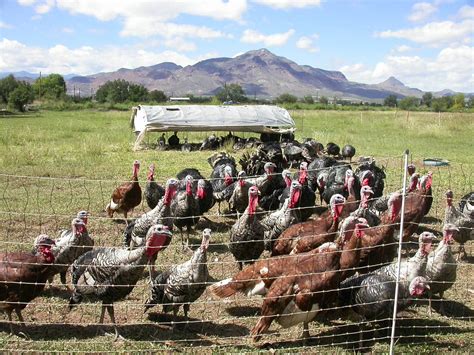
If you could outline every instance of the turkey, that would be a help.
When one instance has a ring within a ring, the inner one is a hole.
[[[238,293],[242,293],[248,296],[258,295],[265,296],[271,285],[282,275],[290,270],[295,270],[298,265],[305,263],[310,258],[317,264],[322,253],[329,245],[336,244],[332,242],[327,242],[312,250],[310,252],[293,255],[289,257],[285,255],[264,259],[257,260],[254,264],[247,266],[231,278],[225,279],[211,286],[211,291],[217,296],[221,298],[226,298]],[[356,228],[356,225],[362,220],[353,218],[345,225],[345,227],[338,242],[343,243],[348,240],[349,234],[343,232],[347,230],[357,234],[362,224]],[[351,267],[347,263],[345,266]]]
[[[222,191],[234,182],[234,178],[237,174],[234,157],[233,158],[225,153],[217,153],[207,159],[213,170],[210,177],[210,181],[212,186],[214,195]],[[218,211],[220,214],[220,204],[221,200],[216,200],[218,203]]]
[[[87,211],[83,210],[82,210],[77,213],[76,218],[80,219],[85,223],[83,224],[87,225],[89,213]],[[64,235],[69,234],[71,233],[71,229],[63,229],[65,230],[61,230],[59,234],[59,238],[62,238]]]
[[[180,231],[182,244],[183,248],[189,248],[189,235],[192,228],[198,221],[200,213],[198,199],[194,196],[193,189],[194,178],[189,174],[185,179],[186,190],[180,191],[176,194],[171,203],[171,214],[174,218],[174,224]],[[183,227],[186,227],[186,240],[183,236]]]
[[[266,211],[276,210],[280,205],[284,203],[283,193],[286,189],[290,190],[292,180],[291,179],[291,170],[286,169],[281,172],[281,179],[276,183],[275,183],[278,179],[275,178],[271,180],[276,184],[272,184],[274,186],[272,193],[261,197],[260,206]]]
[[[400,267],[400,281],[410,283],[416,276],[424,276],[426,271],[427,259],[428,254],[429,254],[434,237],[433,233],[424,231],[419,237],[419,246],[418,250],[414,256],[401,262]],[[396,280],[397,276],[397,261],[376,270],[373,273],[380,275],[385,275],[389,277],[393,280]]]
[[[357,175],[362,186],[367,185],[371,187],[374,192],[374,198],[382,197],[383,193],[386,175],[383,167],[381,168],[377,166],[375,160],[370,159],[370,161],[366,161],[360,164],[355,171],[356,176]]]
[[[165,189],[155,181],[154,177],[155,171],[155,165],[151,164],[149,167],[149,171],[147,176],[147,180],[144,193],[145,199],[150,209],[155,208],[159,201],[164,195]]]
[[[461,198],[459,204],[459,211],[460,211],[466,216],[472,219],[474,218],[474,192],[470,192]]]
[[[285,229],[275,241],[272,251],[272,255],[296,254],[309,251],[326,242],[332,241],[335,239],[341,215],[345,206],[345,199],[342,195],[336,194],[331,197],[329,210],[316,219],[292,225]]]
[[[346,234],[341,234],[340,244],[330,243],[327,250],[324,245],[319,248],[320,252],[314,255],[322,254],[320,260],[315,260],[314,256],[298,263],[293,267],[287,267],[282,275],[272,283],[265,297],[261,310],[261,317],[251,331],[254,340],[258,340],[262,334],[268,330],[273,320],[277,321],[282,327],[287,328],[303,322],[303,338],[307,338],[309,334],[308,325],[315,317],[320,310],[331,304],[337,295],[337,288],[343,277],[345,270],[350,269],[356,266],[359,258],[357,255],[361,250],[356,246],[363,235],[363,229],[367,227],[366,223],[356,224],[354,229],[348,240]]]
[[[393,314],[395,293],[396,289],[396,280],[386,275],[368,274],[356,275],[345,280],[340,284],[339,289],[338,302],[340,307],[349,307],[365,321],[372,320],[381,320],[391,318]],[[421,297],[429,288],[428,280],[421,276],[417,276],[407,283],[400,283],[398,293],[397,312],[403,311],[412,304],[412,299]],[[360,340],[359,347],[363,347],[363,343],[364,330],[360,329]],[[359,323],[359,328],[363,325]]]
[[[378,215],[370,209],[369,204],[370,199],[373,194],[373,190],[367,185],[361,188],[360,192],[361,198],[359,206],[355,211],[350,214],[354,216],[365,218],[368,222],[368,224],[372,227],[376,226],[380,224],[380,219]]]
[[[181,147],[181,151],[186,152],[191,152],[192,150],[192,146],[189,142],[188,144],[188,139],[186,136],[184,139],[184,142]]]
[[[474,219],[467,216],[458,210],[453,204],[453,193],[450,189],[446,193],[446,202],[447,204],[445,212],[444,224],[452,224],[459,228],[459,232],[454,235],[454,240],[459,243],[459,249],[457,259],[462,260],[466,258],[466,252],[464,246],[465,243],[470,240],[474,238]]]
[[[247,174],[242,169],[237,175],[237,181],[226,187],[223,191],[219,192],[213,194],[213,198],[217,201],[222,201],[227,200],[229,203],[229,207],[231,211],[236,211],[241,214],[245,209],[248,203],[248,191],[251,185],[252,186],[250,182],[246,181]]]
[[[298,216],[300,221],[305,221],[314,213],[314,209],[316,196],[313,190],[308,185],[308,175],[307,168],[308,164],[305,162],[301,162],[299,170],[294,178],[298,180],[302,187],[301,190],[301,196],[298,202],[295,207],[297,209],[299,216]],[[282,194],[281,199],[286,199],[290,191],[289,189],[285,189]],[[280,207],[283,205],[281,203]]]
[[[59,273],[61,282],[69,291],[69,287],[66,283],[66,273],[70,265],[79,257],[83,254],[93,249],[94,241],[89,235],[86,228],[86,225],[82,219],[76,218],[73,219],[71,224],[72,228],[70,232],[62,234],[60,238],[56,240],[54,245],[51,250],[55,257],[54,265],[50,268],[51,272],[49,278],[50,284],[55,274]]]
[[[264,238],[266,250],[272,250],[274,240],[287,228],[291,225],[300,221],[300,214],[297,206],[300,199],[302,187],[298,181],[293,181],[290,190],[289,196],[285,201],[283,207],[267,216],[261,221],[265,229]]]
[[[251,186],[254,185],[258,188],[261,194],[267,194],[267,190],[268,191],[271,189],[272,181],[274,177],[274,173],[276,168],[275,164],[271,162],[266,162],[264,165],[264,171],[263,175],[256,177],[251,178],[247,178],[246,180]]]
[[[50,274],[52,265],[55,259],[51,249],[54,243],[47,235],[40,235],[36,240],[37,247],[36,254],[24,252],[9,252],[0,254],[0,310],[7,313],[10,325],[10,330],[13,334],[12,315],[13,310],[17,315],[19,320],[24,326],[24,321],[21,312],[27,305],[43,291],[47,279]]]
[[[351,169],[350,165],[345,164],[341,165],[334,165],[329,168],[327,177],[323,184],[324,188],[321,195],[324,201],[328,204],[333,194],[341,194],[345,197],[348,197],[347,185],[347,181],[351,174],[346,172]],[[360,188],[357,181],[354,181],[354,189],[356,200],[359,200],[360,198],[359,192]]]
[[[263,239],[265,229],[261,223],[262,215],[261,211],[258,211],[258,199],[259,191],[256,186],[251,186],[248,191],[248,206],[240,217],[231,228],[230,233],[230,239],[229,250],[237,261],[240,271],[245,264],[252,263],[259,258],[264,249],[264,244]]]
[[[134,248],[143,245],[145,238],[150,227],[155,224],[158,223],[166,225],[171,231],[173,227],[173,218],[171,214],[171,203],[176,193],[179,183],[177,179],[169,179],[166,184],[164,195],[155,208],[147,212],[128,225],[124,232],[124,246]]]
[[[341,153],[342,155],[346,160],[348,157],[350,162],[355,155],[356,151],[356,149],[352,145],[347,144],[342,148],[342,152]]]
[[[426,269],[426,276],[430,283],[429,308],[431,313],[431,296],[438,293],[442,299],[445,291],[452,287],[456,279],[457,264],[451,250],[451,244],[453,241],[453,236],[460,230],[452,224],[446,224],[443,229],[443,238],[436,249],[429,254]],[[441,303],[442,308],[443,303]]]
[[[207,228],[203,230],[203,237],[200,247],[194,253],[190,260],[179,265],[174,266],[170,269],[157,275],[151,287],[151,298],[146,301],[145,307],[145,311],[150,308],[158,304],[163,305],[163,311],[167,313],[172,309],[175,320],[180,307],[182,304],[186,320],[188,322],[188,313],[190,308],[190,304],[197,300],[203,293],[207,285],[209,274],[207,264],[207,251],[211,235],[211,230]],[[173,327],[177,324],[173,322]]]
[[[110,247],[98,248],[84,254],[74,262],[72,270],[72,278],[74,290],[69,302],[69,310],[82,302],[84,295],[102,301],[101,315],[99,323],[103,324],[106,309],[114,326],[116,340],[120,337],[114,315],[114,302],[123,299],[131,292],[142,275],[146,263],[150,264],[156,254],[169,244],[172,234],[166,226],[159,224],[155,224],[149,229],[145,239],[145,243],[138,248],[131,250]]]
[[[109,217],[112,218],[115,212],[119,213],[120,212],[124,214],[125,221],[128,224],[127,216],[130,211],[141,203],[142,197],[142,193],[141,189],[139,185],[138,176],[140,165],[139,161],[135,159],[133,166],[133,174],[131,180],[123,183],[119,186],[113,191],[110,203],[106,207],[106,211]]]
[[[395,256],[397,251],[397,244],[394,238],[395,229],[398,228],[398,224],[395,223],[400,211],[402,202],[402,195],[396,192],[391,195],[388,204],[388,210],[380,215],[380,224],[377,226],[373,226],[365,231],[365,235],[362,241],[362,252],[361,250],[358,272],[367,272],[391,262]]]
[[[215,202],[213,198],[213,190],[211,182],[205,179],[198,169],[192,168],[187,168],[180,171],[175,177],[180,181],[179,190],[186,190],[186,186],[185,181],[186,176],[190,175],[194,178],[193,189],[194,193],[196,189],[196,194],[198,198],[199,208],[201,216],[202,215],[210,210]]]
[[[339,156],[340,152],[340,147],[336,144],[332,142],[328,142],[326,146],[326,150],[327,154],[334,156]]]
[[[356,184],[356,179],[353,174],[352,170],[346,170],[346,174],[344,187],[347,191],[346,204],[344,210],[345,217],[349,215],[358,209],[358,203],[359,199],[358,196],[361,193],[356,193],[355,189],[356,185],[359,191],[360,187],[358,183]],[[367,197],[370,198],[370,195]]]

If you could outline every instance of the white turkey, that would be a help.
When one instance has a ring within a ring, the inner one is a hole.
[[[155,255],[169,244],[172,235],[168,228],[160,224],[156,224],[149,229],[143,245],[133,250],[110,247],[98,248],[84,254],[74,262],[72,270],[72,279],[74,291],[69,301],[69,310],[83,301],[84,296],[102,301],[101,315],[99,323],[103,324],[106,309],[114,326],[116,340],[121,336],[116,326],[113,302],[123,299],[131,292],[142,275],[146,264],[150,265]]]
[[[209,274],[207,264],[207,251],[211,235],[211,230],[207,228],[203,230],[203,235],[201,245],[194,253],[191,259],[179,265],[174,266],[168,270],[158,274],[154,280],[151,289],[151,298],[146,301],[145,307],[145,311],[150,308],[158,304],[163,305],[163,311],[167,313],[172,310],[175,320],[180,307],[183,306],[186,321],[188,321],[188,313],[190,308],[190,304],[197,300],[203,293],[207,285]],[[176,323],[172,323],[174,328]]]
[[[430,282],[429,305],[430,313],[431,311],[431,296],[437,294],[442,298],[445,291],[452,287],[456,279],[457,263],[451,250],[451,245],[453,241],[453,236],[460,231],[454,224],[446,224],[443,229],[443,238],[438,245],[438,247],[428,255],[426,270],[426,276]],[[443,303],[441,303],[441,310],[443,313]]]
[[[290,190],[289,195],[281,209],[274,212],[267,216],[262,220],[262,224],[265,228],[264,238],[266,250],[272,250],[274,241],[283,231],[291,225],[300,222],[300,212],[297,206],[301,196],[302,185],[297,181],[293,181]]]
[[[450,189],[446,193],[446,200],[447,206],[446,206],[444,222],[446,224],[452,224],[459,228],[459,232],[454,236],[454,240],[459,243],[458,260],[462,260],[466,258],[466,252],[464,246],[466,242],[474,238],[474,219],[464,214],[457,208],[453,204],[453,193]]]

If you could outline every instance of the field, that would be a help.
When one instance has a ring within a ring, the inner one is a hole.
[[[0,118],[0,241],[2,250],[30,249],[33,240],[40,232],[56,236],[59,230],[67,227],[72,216],[83,208],[91,211],[89,230],[99,246],[121,246],[124,223],[108,219],[103,210],[115,185],[131,177],[131,166],[134,159],[142,161],[141,180],[145,180],[147,166],[153,161],[157,166],[157,178],[161,183],[186,167],[196,167],[207,177],[212,170],[206,160],[213,152],[196,152],[158,151],[153,149],[132,152],[134,135],[129,128],[129,112],[101,111],[46,112]],[[55,278],[56,285],[24,310],[27,340],[17,335],[8,336],[8,323],[0,323],[0,349],[22,351],[141,351],[146,350],[226,352],[256,351],[263,345],[279,351],[301,351],[300,328],[280,329],[278,325],[271,326],[272,333],[264,337],[259,346],[253,343],[248,334],[258,318],[260,300],[240,297],[225,302],[216,299],[207,291],[191,308],[191,323],[187,329],[170,330],[170,315],[163,315],[158,306],[143,315],[143,304],[149,293],[146,277],[141,281],[127,299],[116,304],[116,317],[126,341],[113,343],[110,337],[98,335],[99,303],[84,303],[71,312],[67,312],[68,294]],[[372,156],[387,169],[386,192],[395,191],[402,186],[402,156],[405,149],[410,149],[410,161],[416,164],[420,173],[429,171],[422,163],[424,158],[441,158],[449,160],[450,166],[434,168],[434,204],[429,216],[423,222],[423,228],[439,231],[444,214],[444,192],[451,187],[457,199],[473,189],[474,155],[472,140],[474,129],[474,114],[447,113],[440,115],[431,113],[311,111],[290,111],[297,124],[297,139],[312,137],[324,144],[332,141],[342,146],[348,142],[357,148],[356,156]],[[471,243],[467,245],[468,261],[458,264],[458,281],[445,295],[446,317],[435,311],[430,318],[426,301],[399,315],[397,351],[432,352],[440,349],[467,352],[474,350],[472,318],[474,309]],[[304,350],[335,352],[349,351],[358,347],[360,324],[341,317],[337,311],[322,315],[310,325],[311,339]],[[209,225],[213,231],[209,259],[210,274],[214,280],[221,280],[237,270],[236,264],[227,249],[228,231],[234,219],[218,215],[216,207],[207,215],[212,222],[200,222],[192,240],[198,244],[201,230]],[[174,240],[168,249],[158,257],[158,267],[163,268],[189,258],[181,250],[179,232],[175,233]],[[387,351],[389,342],[383,332],[374,333],[367,327],[365,339],[373,351]],[[194,133],[187,136],[191,142],[201,142],[206,133]],[[145,141],[152,149],[159,135],[149,134]],[[148,209],[145,203],[132,214],[136,217]],[[237,159],[242,152],[231,152]]]

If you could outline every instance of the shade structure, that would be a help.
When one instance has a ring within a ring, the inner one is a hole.
[[[152,106],[141,105],[133,108],[131,123],[132,128],[137,135],[134,149],[137,149],[147,132],[160,131],[222,131],[268,133],[286,133],[295,131],[295,124],[288,111],[280,107],[271,105],[226,105],[222,106],[212,105],[186,105]]]

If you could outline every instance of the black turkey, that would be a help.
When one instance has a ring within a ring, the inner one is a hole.
[[[332,157],[327,156],[323,156],[317,158],[311,162],[308,166],[308,176],[309,184],[313,191],[318,190],[322,201],[322,193],[324,190],[329,172],[329,167],[337,164],[337,160]]]
[[[334,156],[339,156],[340,152],[340,147],[336,144],[332,142],[328,142],[326,146],[326,150],[327,154]]]
[[[183,248],[189,248],[189,235],[192,228],[199,220],[200,213],[198,200],[193,192],[193,188],[194,178],[188,174],[184,180],[185,186],[185,190],[178,191],[178,192],[174,197],[171,203],[171,214],[174,218],[174,224],[180,231],[182,244]],[[183,237],[183,228],[186,227],[186,238]]]
[[[371,159],[370,161],[366,161],[360,164],[355,171],[355,173],[358,177],[361,185],[367,185],[371,187],[374,192],[373,198],[377,198],[383,195],[384,186],[384,182],[386,175],[383,168],[378,167],[375,162],[376,161]]]
[[[260,202],[260,206],[263,210],[268,211],[272,211],[278,209],[284,202],[283,192],[287,189],[289,190],[292,182],[291,177],[291,171],[286,169],[279,175],[273,178],[269,191],[273,191],[271,193],[261,197]]]
[[[346,159],[349,159],[349,161],[352,161],[352,158],[355,156],[356,150],[352,145],[346,144],[342,149],[341,155]]]
[[[99,323],[103,324],[106,309],[114,326],[116,340],[120,337],[115,320],[113,302],[123,299],[131,292],[142,275],[146,263],[150,264],[154,257],[164,246],[169,244],[172,235],[166,226],[159,224],[150,227],[142,246],[133,250],[111,247],[98,248],[84,254],[74,262],[72,269],[72,279],[74,291],[69,301],[69,309],[82,302],[84,296],[88,296],[102,301],[102,309]]]
[[[167,313],[172,310],[174,315],[175,320],[180,307],[183,306],[186,322],[188,319],[188,313],[190,308],[190,304],[197,300],[203,293],[207,285],[209,274],[207,264],[207,251],[211,235],[211,230],[207,228],[203,230],[203,237],[200,247],[194,253],[190,260],[179,265],[174,266],[170,269],[160,273],[155,278],[151,287],[151,298],[146,301],[145,307],[145,311],[150,308],[158,304],[163,305],[163,311]],[[173,329],[177,323],[173,321]]]
[[[264,243],[263,241],[265,229],[261,222],[263,216],[262,212],[258,208],[258,197],[259,191],[256,186],[251,186],[248,191],[248,205],[244,212],[236,222],[235,222],[230,231],[230,240],[229,249],[238,263],[239,269],[248,263],[252,263],[259,258],[264,249]]]
[[[163,187],[156,182],[154,178],[155,172],[155,165],[151,164],[149,167],[149,171],[147,175],[147,181],[145,186],[144,195],[148,206],[151,209],[155,208],[159,201],[164,195],[165,191],[164,187]]]
[[[230,156],[225,153],[217,153],[207,159],[213,170],[210,177],[210,181],[213,189],[213,194],[223,191],[227,187],[233,183],[237,173],[235,162],[234,158]],[[220,201],[216,201],[218,202],[218,209],[220,214]]]

